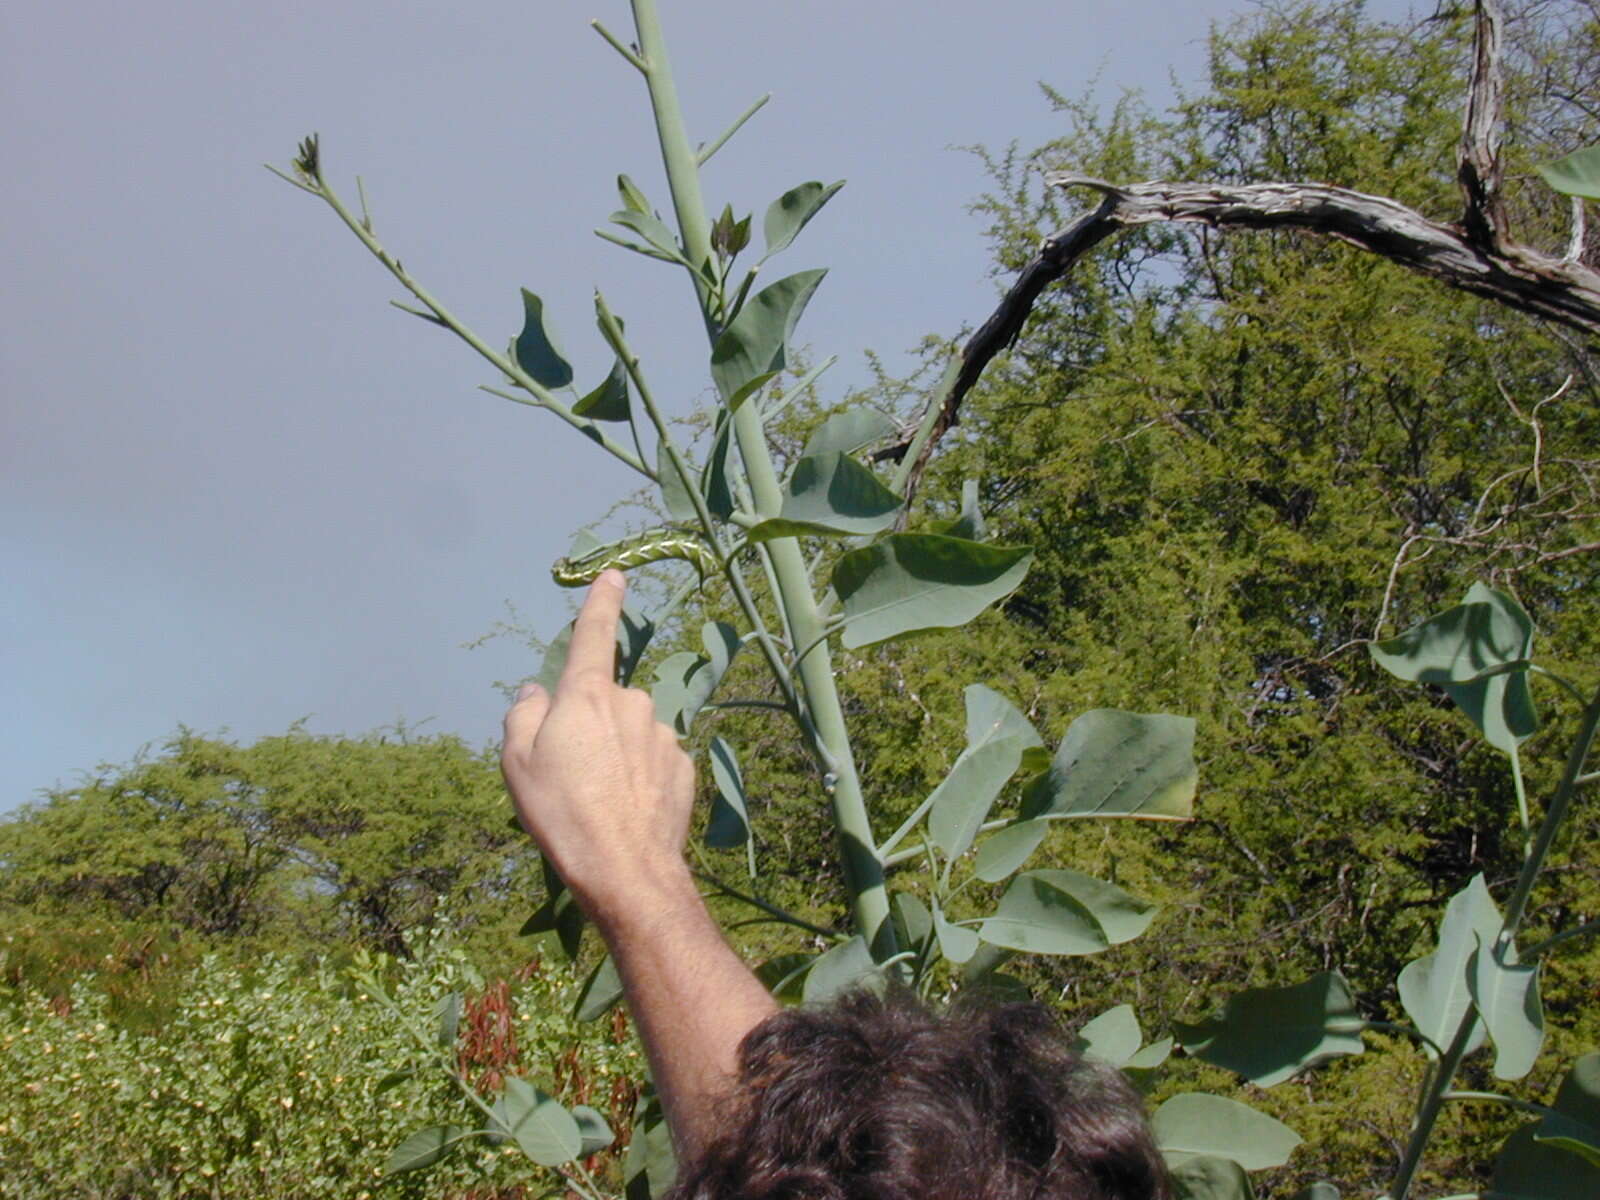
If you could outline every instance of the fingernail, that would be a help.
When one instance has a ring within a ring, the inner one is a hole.
[[[623,572],[616,568],[609,568],[596,577],[596,583],[604,581],[620,589],[626,589],[626,578]]]

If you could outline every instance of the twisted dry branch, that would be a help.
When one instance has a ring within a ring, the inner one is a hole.
[[[1559,258],[1507,240],[1499,189],[1499,139],[1501,91],[1500,15],[1494,0],[1481,0],[1457,175],[1466,200],[1466,213],[1459,223],[1436,222],[1393,200],[1325,184],[1276,182],[1255,184],[1159,181],[1119,185],[1081,175],[1061,174],[1048,179],[1050,186],[1089,188],[1102,196],[1099,206],[1045,239],[991,315],[966,342],[954,384],[942,397],[942,409],[919,449],[904,490],[909,501],[938,442],[959,420],[960,405],[991,361],[1016,341],[1039,296],[1049,286],[1068,277],[1080,261],[1101,243],[1127,229],[1154,223],[1192,223],[1220,230],[1288,230],[1338,239],[1447,284],[1591,336],[1600,336],[1600,273],[1571,257]],[[876,459],[901,460],[915,441],[909,436],[876,452]]]

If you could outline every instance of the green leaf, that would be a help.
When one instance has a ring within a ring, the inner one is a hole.
[[[623,998],[623,986],[612,956],[607,952],[589,973],[578,993],[572,1011],[573,1018],[581,1022],[591,1022],[597,1020],[611,1010]]]
[[[625,209],[641,214],[651,214],[653,211],[644,194],[626,174],[618,174],[617,183],[620,200]]]
[[[895,894],[891,903],[891,913],[895,923],[895,931],[902,948],[911,949],[920,947],[934,931],[934,917],[917,896],[908,892],[900,892]]]
[[[764,218],[765,257],[770,257],[789,246],[804,226],[844,184],[844,179],[825,186],[820,181],[809,181],[789,190],[770,205]]]
[[[667,515],[677,522],[692,522],[700,517],[694,508],[694,501],[690,497],[690,492],[667,450],[667,442],[657,442],[656,447],[656,478],[661,481],[661,501],[667,509]]]
[[[1259,1087],[1270,1087],[1332,1057],[1360,1054],[1365,1048],[1359,1035],[1363,1024],[1347,985],[1337,972],[1325,972],[1289,987],[1248,989],[1229,998],[1221,1014],[1193,1025],[1173,1022],[1184,1051],[1207,1062],[1238,1073]]]
[[[778,1001],[788,1004],[797,1004],[802,1001],[804,978],[816,956],[811,954],[796,952],[777,956],[762,963],[755,970],[756,977]]]
[[[1133,817],[1145,819],[1188,819],[1191,815],[1198,774],[1193,757],[1195,722],[1190,718],[1161,714],[1135,714],[1112,709],[1096,709],[1083,714],[1073,721],[1057,750],[1049,770],[1027,787],[1022,804],[1023,817]]]
[[[1535,1131],[1541,1127],[1529,1122],[1516,1131],[1505,1142],[1497,1159],[1491,1185],[1491,1193],[1498,1200],[1584,1200],[1600,1195],[1600,1167],[1586,1157],[1551,1142],[1540,1142]]]
[[[714,737],[709,748],[713,776],[717,792],[704,836],[705,845],[714,848],[731,848],[745,844],[750,835],[747,807],[740,768],[733,748],[722,737]]]
[[[582,1149],[582,1136],[576,1120],[557,1100],[520,1077],[510,1076],[505,1079],[505,1091],[493,1107],[496,1119],[502,1130],[514,1139],[524,1155],[540,1165],[550,1167],[558,1166],[580,1156]]]
[[[962,507],[959,515],[953,519],[931,522],[927,531],[981,542],[987,538],[987,527],[978,503],[978,479],[968,479],[963,482],[962,497]]]
[[[1530,658],[1534,625],[1513,597],[1475,582],[1462,603],[1371,649],[1372,656],[1381,666],[1401,679],[1439,685],[1479,728],[1489,743],[1508,754],[1539,727],[1525,669],[1488,676],[1484,673]]]
[[[573,407],[574,415],[600,421],[622,422],[630,419],[628,375],[625,365],[618,359],[605,379],[594,389],[582,397]]]
[[[748,245],[750,239],[751,215],[739,220],[735,218],[731,205],[725,205],[723,212],[713,224],[710,233],[713,248],[725,259],[732,259]]]
[[[877,408],[869,405],[858,405],[830,417],[810,433],[803,450],[803,457],[818,457],[837,452],[848,454],[893,435],[898,431],[898,423]]]
[[[1074,1047],[1079,1053],[1115,1067],[1123,1067],[1139,1050],[1144,1038],[1132,1006],[1124,1004],[1108,1010],[1085,1024],[1078,1032]]]
[[[706,660],[691,651],[680,651],[669,656],[658,665],[655,672],[655,684],[650,688],[657,720],[685,733],[698,706],[695,702],[698,689],[691,689],[690,679]]]
[[[664,1195],[672,1186],[676,1175],[676,1164],[670,1132],[657,1097],[651,1092],[643,1093],[636,1108],[631,1139],[623,1163],[626,1200],[647,1200]]]
[[[1143,1047],[1123,1065],[1123,1070],[1131,1074],[1150,1073],[1167,1061],[1170,1056],[1174,1043],[1173,1038],[1167,1037]]]
[[[999,693],[983,685],[973,684],[964,689],[967,744],[947,775],[933,791],[927,829],[934,845],[949,859],[963,854],[971,845],[1000,791],[1021,766],[1024,750],[1043,743],[1027,718]]]
[[[706,648],[706,656],[696,657],[684,676],[683,697],[675,719],[678,731],[686,736],[694,719],[708,702],[728,670],[734,656],[743,644],[733,626],[718,622],[709,622],[702,627],[702,641]]]
[[[985,882],[996,883],[1009,876],[1023,865],[1041,843],[1047,831],[1047,822],[1028,820],[1016,822],[996,831],[979,846],[974,862],[976,876]]]
[[[1578,1058],[1562,1081],[1553,1105],[1556,1114],[1545,1117],[1534,1133],[1535,1140],[1577,1155],[1600,1169],[1600,1053],[1589,1053]]]
[[[826,272],[822,270],[811,270],[787,277],[767,287],[750,299],[713,346],[711,374],[728,411],[735,409],[734,399],[755,377],[780,371],[785,367],[788,341],[806,306]]]
[[[1592,200],[1600,200],[1600,144],[1578,150],[1554,162],[1541,165],[1537,168],[1549,186],[1562,193]]]
[[[461,1011],[462,997],[459,992],[452,992],[440,998],[436,1005],[435,1016],[437,1022],[436,1043],[442,1048],[452,1047],[457,1039]]]
[[[1110,883],[1070,870],[1037,870],[1017,875],[1002,897],[994,915],[980,923],[979,936],[991,944],[1034,953],[1080,955],[1096,953],[1141,934],[1153,918],[1156,907]]]
[[[843,646],[854,649],[928,629],[961,626],[1013,592],[1026,574],[1034,555],[1029,547],[998,547],[934,534],[895,534],[842,556],[833,568],[832,584],[842,602],[845,624]]]
[[[556,933],[562,950],[569,961],[576,961],[581,947],[581,940],[586,921],[584,914],[547,857],[541,863],[547,899],[528,919],[518,932],[520,937],[552,932]]]
[[[751,542],[804,534],[844,536],[873,534],[892,526],[904,500],[892,492],[870,470],[846,454],[835,452],[827,455],[801,457],[785,485],[779,516],[762,521],[747,532]]]
[[[1249,1172],[1283,1165],[1302,1138],[1280,1122],[1245,1105],[1220,1097],[1196,1093],[1181,1093],[1163,1103],[1151,1119],[1151,1128],[1158,1147],[1175,1167],[1194,1155],[1229,1158]]]
[[[379,1096],[399,1085],[414,1078],[419,1074],[415,1068],[390,1072],[381,1078],[374,1087],[373,1093],[374,1097]]]
[[[588,1105],[576,1105],[571,1110],[571,1114],[580,1131],[581,1143],[580,1157],[586,1157],[610,1146],[615,1140],[615,1135],[605,1118],[599,1111]]]
[[[936,903],[932,918],[934,930],[941,952],[946,959],[955,964],[963,964],[970,961],[979,948],[980,940],[978,934],[969,928],[951,924]]]
[[[525,317],[523,329],[513,344],[515,357],[519,367],[541,385],[551,389],[565,387],[571,383],[574,377],[572,368],[560,349],[552,329],[546,326],[543,302],[539,297],[526,289],[522,289]]]
[[[1440,926],[1436,950],[1407,964],[1396,979],[1402,1005],[1419,1031],[1440,1047],[1447,1046],[1454,1037],[1460,1022],[1472,1005],[1471,982],[1472,960],[1480,939],[1492,942],[1501,926],[1501,919],[1480,873],[1464,889],[1449,900]],[[1484,1044],[1485,1031],[1480,1021],[1467,1048],[1469,1053]]]
[[[1243,1168],[1232,1159],[1209,1156],[1186,1157],[1172,1168],[1170,1174],[1173,1200],[1254,1200],[1253,1188]]]
[[[1543,1045],[1544,1033],[1543,1015],[1538,986],[1538,965],[1497,964],[1492,949],[1494,939],[1473,932],[1477,944],[1467,969],[1467,979],[1472,1000],[1496,1049],[1493,1073],[1498,1079],[1521,1079],[1531,1070]]]
[[[803,991],[803,999],[808,1004],[827,1001],[846,989],[875,977],[876,967],[867,944],[860,935],[855,935],[848,941],[835,945],[817,958],[806,976]]]
[[[1534,1133],[1534,1140],[1541,1145],[1548,1145],[1578,1156],[1596,1167],[1600,1167],[1600,1129],[1553,1113],[1544,1117]]]
[[[712,449],[702,473],[702,489],[709,511],[725,521],[733,511],[735,506],[727,471],[730,443],[731,423],[727,410],[721,410],[717,416]]]
[[[630,230],[644,239],[648,247],[641,247],[628,244],[630,248],[651,257],[685,266],[691,266],[678,244],[676,237],[665,223],[652,213],[625,209],[611,214],[609,219],[614,223]]]
[[[392,1175],[428,1167],[441,1160],[463,1140],[474,1135],[475,1131],[465,1127],[452,1125],[441,1125],[424,1128],[410,1135],[392,1151],[385,1165],[385,1174]]]

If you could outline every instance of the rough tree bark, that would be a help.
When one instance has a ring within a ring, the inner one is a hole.
[[[1015,342],[1042,291],[1067,277],[1090,250],[1124,230],[1153,223],[1198,223],[1218,229],[1287,229],[1339,239],[1440,281],[1594,337],[1600,337],[1600,273],[1569,256],[1560,259],[1510,240],[1501,192],[1502,17],[1497,0],[1477,0],[1472,63],[1457,174],[1466,205],[1459,222],[1436,222],[1394,200],[1315,183],[1232,184],[1154,181],[1122,186],[1073,173],[1051,176],[1051,186],[1091,188],[1103,197],[1098,207],[1045,239],[994,311],[965,344],[952,386],[930,399],[941,411],[924,415],[917,432],[877,452],[876,458],[899,460],[913,450],[916,456],[904,490],[909,501],[940,438],[958,422],[961,404],[993,358]]]

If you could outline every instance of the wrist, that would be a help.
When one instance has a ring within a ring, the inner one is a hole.
[[[612,874],[599,886],[574,890],[579,902],[606,942],[615,949],[616,943],[652,937],[668,929],[682,929],[686,922],[711,919],[688,867],[682,858],[676,857],[670,860],[654,863],[634,863],[626,874]]]

